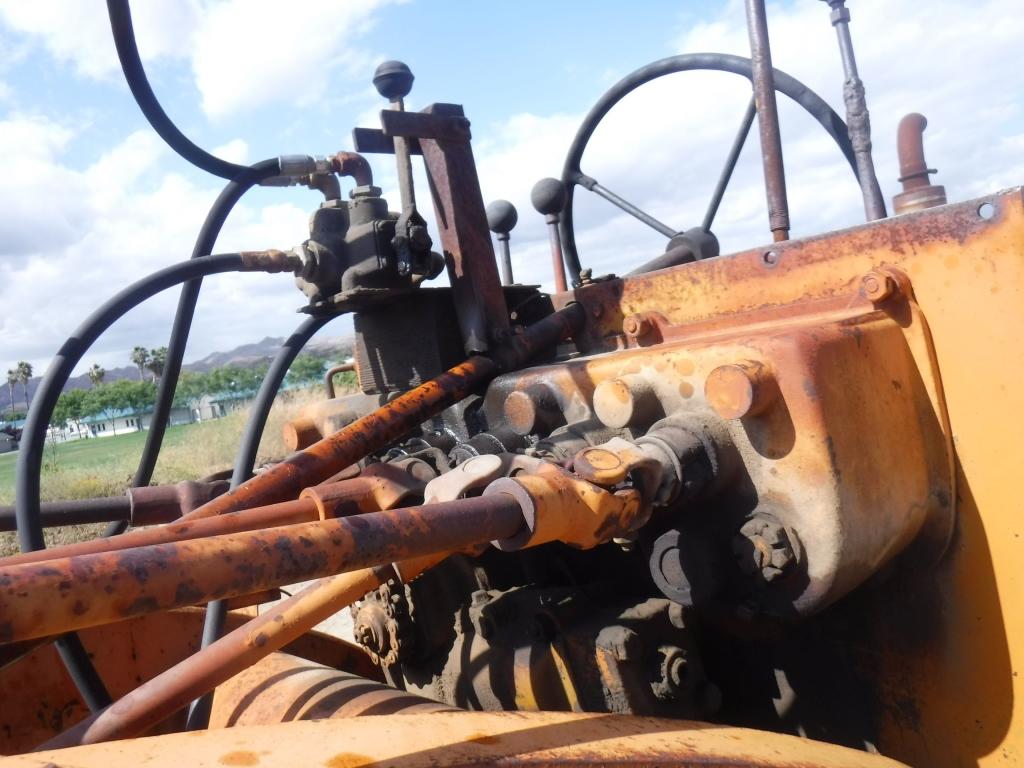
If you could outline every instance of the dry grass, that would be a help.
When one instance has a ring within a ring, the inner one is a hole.
[[[79,499],[123,494],[129,485],[145,441],[146,432],[132,432],[117,436],[65,443],[47,448],[41,482],[42,500]],[[249,409],[245,408],[216,420],[169,428],[152,481],[160,484],[200,478],[206,475],[231,468],[241,435],[249,416]],[[283,426],[300,408],[323,397],[322,391],[318,388],[284,393],[274,402],[257,456],[257,465],[284,457],[287,452],[282,439]],[[45,533],[48,546],[72,542],[99,535],[105,526],[101,524],[48,529]],[[14,469],[16,454],[0,455],[0,505],[14,502]],[[0,557],[17,552],[14,533],[0,533]]]

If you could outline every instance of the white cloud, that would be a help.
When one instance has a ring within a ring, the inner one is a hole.
[[[220,146],[216,147],[211,151],[213,155],[226,161],[238,164],[249,164],[249,144],[244,140],[240,138],[236,138]]]
[[[228,0],[207,6],[196,37],[192,66],[205,114],[214,118],[272,104],[309,105],[327,95],[330,87],[337,85],[337,74],[363,74],[372,67],[373,55],[357,46],[357,42],[371,27],[374,15],[387,0],[292,0],[284,14],[278,0]]]
[[[157,161],[170,152],[148,131],[131,134],[83,170],[75,170],[64,154],[74,134],[63,126],[36,117],[0,121],[0,161],[8,170],[0,178],[0,240],[6,252],[0,262],[0,329],[5,357],[31,361],[41,373],[58,346],[91,311],[127,284],[159,268],[188,258],[199,226],[220,189],[198,185],[180,174],[162,172]],[[216,276],[205,281],[187,360],[255,338],[288,333],[299,322],[293,312],[303,302],[289,275],[235,275]],[[256,206],[244,203],[236,206],[218,243],[216,251],[292,246],[306,237],[307,211],[291,203]],[[127,364],[125,350],[137,344],[156,346],[166,343],[178,291],[162,293],[115,324],[90,351],[80,368],[97,361],[108,368]]]
[[[375,15],[382,6],[402,0],[293,0],[285,6],[277,0],[136,0],[130,5],[140,55],[146,64],[161,59],[188,59],[206,116],[216,119],[270,105],[305,107],[333,94],[329,90],[337,85],[339,76],[363,78],[379,57],[357,43],[372,28]],[[57,61],[72,63],[80,75],[101,80],[120,74],[106,10],[101,4],[74,0],[0,0],[0,18],[9,29],[38,39]]]
[[[108,16],[103,3],[75,0],[0,0],[0,17],[11,30],[39,38],[51,55],[60,61],[73,63],[79,74],[93,78],[104,78],[120,71],[111,35]],[[145,62],[164,57],[179,58],[187,55],[191,48],[191,36],[198,19],[200,6],[196,0],[148,0],[131,4],[132,16],[141,56]]]

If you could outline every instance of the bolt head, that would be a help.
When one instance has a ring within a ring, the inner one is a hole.
[[[879,271],[873,270],[863,276],[861,282],[861,292],[863,296],[873,303],[877,303],[886,300],[896,293],[897,287],[895,281],[891,276]]]

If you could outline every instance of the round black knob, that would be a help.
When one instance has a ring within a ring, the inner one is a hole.
[[[394,60],[390,60],[382,63],[376,68],[373,79],[373,83],[378,92],[384,97],[392,101],[403,98],[411,91],[414,77],[410,69],[405,63]]]
[[[486,215],[489,229],[496,234],[507,234],[516,226],[518,219],[518,215],[516,209],[509,201],[500,199],[492,202],[486,207]]]
[[[546,215],[560,213],[565,205],[567,197],[566,191],[562,182],[554,178],[544,178],[537,182],[531,191],[531,201],[535,209],[540,213]]]

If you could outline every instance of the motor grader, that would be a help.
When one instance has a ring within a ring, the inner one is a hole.
[[[799,80],[773,68],[763,0],[745,0],[751,57],[689,53],[646,65],[617,83],[592,107],[569,148],[561,177],[538,183],[531,199],[550,227],[554,293],[513,274],[508,245],[518,213],[506,202],[483,203],[463,107],[445,102],[407,112],[413,73],[399,61],[378,66],[373,83],[386,102],[379,127],[356,128],[351,149],[326,158],[288,156],[237,167],[189,142],[162,110],[142,71],[126,0],[108,0],[112,29],[131,92],[154,128],[183,158],[229,181],[201,230],[192,256],[122,290],[88,318],[59,351],[38,390],[22,438],[13,518],[23,552],[0,561],[0,750],[12,766],[291,765],[606,764],[760,766],[1012,765],[1024,758],[1020,504],[1014,483],[1021,464],[1024,201],[1020,187],[949,205],[923,158],[921,115],[904,118],[897,141],[904,190],[888,208],[875,177],[869,119],[843,0],[828,1],[844,67],[845,120]],[[256,396],[231,477],[155,487],[150,482],[202,278],[234,270],[294,274],[306,317],[282,346]],[[580,159],[601,119],[623,98],[657,77],[692,70],[720,70],[750,80],[752,98],[702,223],[677,231],[583,173]],[[146,449],[126,497],[40,504],[40,469],[47,425],[61,388],[92,342],[118,317],[160,291],[182,286]],[[844,155],[864,200],[866,224],[813,237],[791,240],[777,107],[779,93],[804,108]],[[290,455],[254,473],[255,450],[287,368],[315,332],[348,312],[354,320],[357,394],[329,393],[285,426]],[[235,200],[258,184],[303,184],[324,192],[305,242],[291,250],[215,254],[216,235]],[[577,248],[572,205],[582,187],[666,235],[666,250],[623,275],[595,274]],[[712,226],[741,149],[753,130],[760,142],[768,210],[765,244],[722,256]],[[104,537],[45,549],[44,526],[109,521]],[[368,157],[397,164],[400,201],[383,199]],[[323,621],[349,612],[351,633],[316,632]],[[412,167],[422,161],[429,184],[414,190]],[[280,587],[304,584],[276,602]]]

